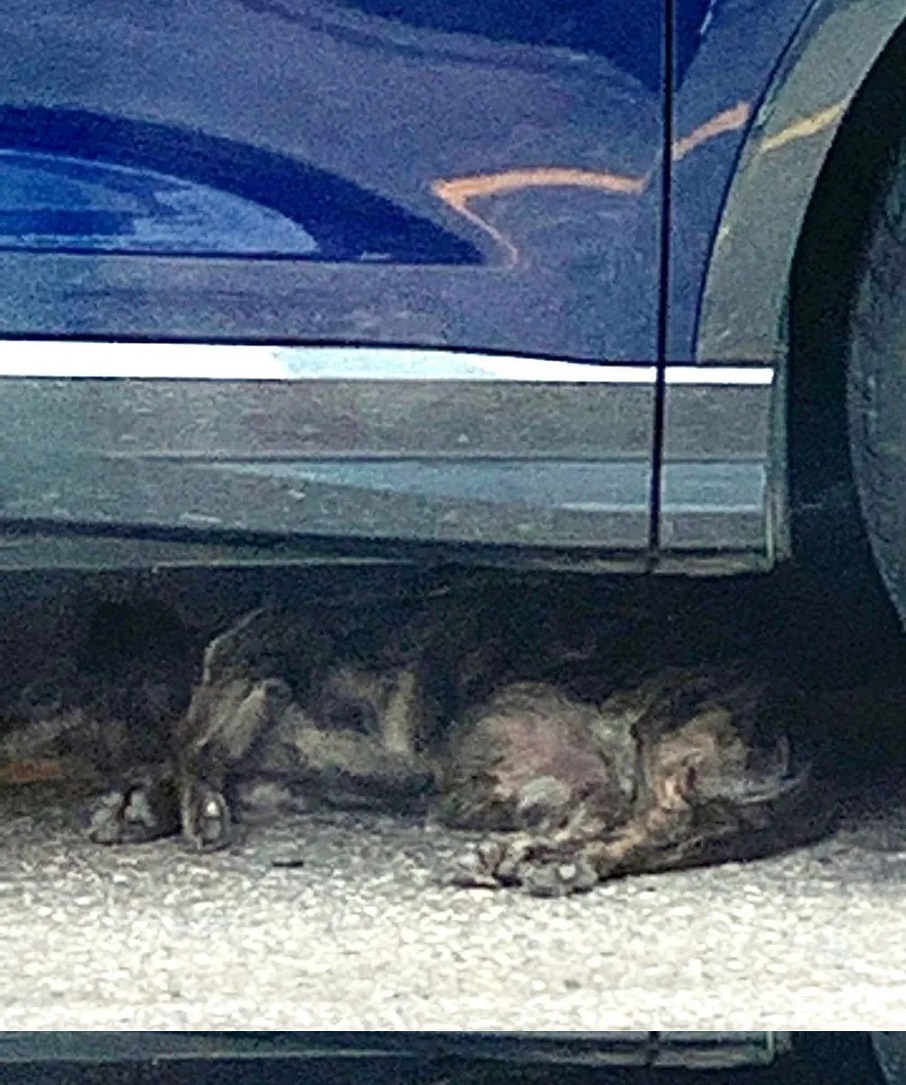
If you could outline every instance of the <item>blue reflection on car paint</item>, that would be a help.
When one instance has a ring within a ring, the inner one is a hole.
[[[332,173],[282,155],[204,134],[68,109],[0,108],[0,250],[268,257],[333,262],[420,264],[480,264],[485,258],[471,242],[391,201]]]
[[[171,253],[227,252],[232,253],[275,253],[308,257],[318,254],[317,241],[299,224],[271,209],[211,187],[154,172],[72,158],[14,151],[0,151],[0,249],[50,249],[60,251],[123,251]]]

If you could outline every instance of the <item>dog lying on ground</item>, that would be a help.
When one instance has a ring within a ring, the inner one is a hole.
[[[230,844],[243,817],[282,808],[355,807],[431,816],[447,826],[492,834],[446,875],[459,886],[517,886],[541,896],[583,891],[610,877],[764,855],[799,842],[814,832],[807,770],[797,766],[766,686],[738,666],[672,667],[633,681],[619,671],[621,630],[577,619],[572,608],[481,593],[359,608],[342,605],[301,608],[264,607],[245,614],[207,644],[191,697],[161,696],[159,665],[137,666],[131,655],[106,677],[115,690],[96,703],[93,715],[110,717],[102,739],[83,709],[56,736],[69,749],[88,742],[110,787],[91,810],[87,835],[98,843],[127,844],[180,833],[191,847],[207,852]],[[174,667],[179,653],[163,654]]]
[[[419,812],[441,785],[446,726],[466,703],[473,703],[508,675],[540,663],[550,669],[589,652],[588,646],[572,644],[565,627],[555,634],[550,610],[528,622],[522,605],[519,637],[508,639],[494,625],[510,625],[503,608],[486,599],[483,614],[471,598],[438,598],[391,613],[387,605],[359,614],[344,606],[287,609],[266,607],[245,615],[207,645],[200,679],[186,711],[174,728],[172,756],[156,765],[135,764],[97,809],[89,833],[98,842],[135,842],[181,829],[188,842],[203,850],[227,844],[236,815],[263,795],[280,795],[295,809],[313,805],[356,806]]]
[[[389,621],[386,607],[353,622],[344,608],[289,612],[268,606],[246,614],[209,643],[188,708],[176,717],[168,755],[129,763],[91,812],[88,836],[101,843],[130,843],[181,833],[189,845],[203,851],[224,847],[233,840],[238,821],[263,808],[359,807],[432,816],[445,825],[492,834],[466,855],[447,879],[460,886],[517,886],[541,896],[583,891],[610,877],[763,855],[798,842],[813,826],[807,811],[808,771],[797,767],[764,685],[738,667],[671,667],[642,679],[617,683],[602,673],[601,660],[615,658],[596,638],[569,638],[570,614],[509,615],[499,601],[441,597],[407,609],[403,620]]]

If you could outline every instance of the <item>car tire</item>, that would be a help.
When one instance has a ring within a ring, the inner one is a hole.
[[[876,1057],[887,1085],[906,1085],[906,1032],[889,1032],[879,1031],[870,1033]]]
[[[850,455],[862,513],[879,571],[904,626],[906,622],[906,132],[902,132],[880,156],[884,164],[874,190],[878,195],[868,217],[864,244],[858,258],[849,327],[847,391]]]

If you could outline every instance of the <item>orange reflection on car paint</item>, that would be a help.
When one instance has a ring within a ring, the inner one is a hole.
[[[477,175],[432,182],[432,191],[452,209],[484,230],[502,247],[507,255],[507,266],[514,266],[518,259],[518,250],[509,238],[469,206],[473,199],[497,196],[530,189],[550,187],[575,187],[629,195],[639,195],[647,184],[647,177],[637,178],[603,172],[564,167],[536,167],[510,170],[493,174]]]
[[[651,181],[654,171],[638,176],[624,175],[610,172],[558,166],[518,168],[494,173],[431,181],[431,191],[450,208],[480,228],[500,246],[506,255],[505,265],[512,268],[518,261],[519,254],[515,243],[471,206],[473,200],[500,196],[531,189],[557,187],[579,188],[619,195],[637,196],[642,194]],[[724,133],[741,129],[749,120],[751,109],[749,103],[742,102],[719,113],[673,144],[674,159],[679,160],[699,146]]]
[[[688,153],[719,135],[742,129],[749,121],[751,114],[751,105],[746,102],[740,102],[735,106],[719,113],[695,129],[688,135],[675,140],[673,144],[673,162],[682,160]]]
[[[477,226],[494,240],[506,254],[505,266],[512,267],[517,263],[519,254],[515,243],[471,206],[473,200],[511,194],[533,188],[554,187],[577,187],[621,195],[640,195],[651,181],[654,170],[640,177],[578,168],[545,166],[513,169],[496,173],[437,180],[431,183],[431,191],[450,208]],[[718,136],[744,128],[752,116],[752,106],[746,102],[740,103],[720,112],[673,143],[673,161],[679,162],[694,150]],[[762,139],[758,153],[769,153],[800,139],[807,138],[839,123],[849,105],[849,98],[791,123],[777,132]]]

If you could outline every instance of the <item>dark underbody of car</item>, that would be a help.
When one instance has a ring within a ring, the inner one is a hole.
[[[833,1069],[843,1069],[857,1080],[871,1080],[873,1056],[877,1058],[888,1085],[902,1083],[903,1033],[802,1033],[746,1031],[724,1032],[435,1032],[358,1034],[338,1032],[242,1032],[0,1033],[0,1080],[27,1080],[33,1072],[50,1082],[81,1081],[86,1071],[93,1075],[86,1080],[146,1080],[142,1070],[171,1081],[222,1079],[223,1072],[245,1082],[261,1071],[272,1081],[296,1080],[305,1073],[324,1081],[342,1083],[358,1079],[365,1068],[376,1080],[424,1085],[441,1080],[497,1083],[513,1081],[543,1082],[553,1073],[571,1085],[605,1080],[627,1083],[656,1074],[663,1082],[685,1080],[688,1070],[719,1077],[720,1072],[742,1071],[739,1081],[819,1080]]]
[[[262,1070],[271,1081],[296,1080],[305,1073],[328,1082],[358,1081],[365,1067],[379,1081],[425,1085],[439,1080],[505,1083],[513,1080],[543,1083],[552,1073],[571,1085],[586,1085],[590,1080],[628,1083],[655,1074],[664,1082],[686,1080],[688,1070],[717,1077],[720,1071],[741,1071],[740,1082],[788,1080],[821,1081],[833,1070],[842,1070],[858,1080],[872,1080],[874,1060],[888,1085],[902,1085],[905,1033],[804,1033],[743,1031],[669,1032],[386,1032],[356,1033],[332,1032],[236,1032],[43,1032],[0,1033],[0,1080],[26,1080],[32,1072],[51,1082],[81,1081],[87,1070],[90,1080],[146,1080],[143,1071],[178,1082],[189,1080],[224,1080],[217,1067],[245,1082]]]
[[[346,1061],[360,1067],[367,1061],[415,1065],[449,1059],[464,1066],[485,1061],[568,1067],[702,1068],[767,1065],[791,1048],[790,1033],[730,1032],[467,1033],[269,1033],[265,1032],[203,1033],[0,1033],[0,1068],[16,1064],[31,1063],[109,1064],[148,1061],[159,1063],[195,1060],[296,1060],[300,1068]]]

